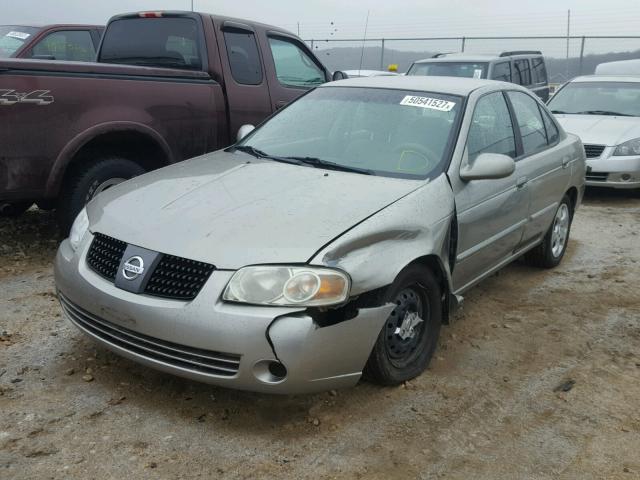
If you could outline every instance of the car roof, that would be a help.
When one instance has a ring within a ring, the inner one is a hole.
[[[446,53],[439,56],[418,60],[413,63],[435,63],[458,62],[477,62],[506,61],[512,58],[520,58],[539,57],[543,55],[540,53],[518,53],[514,52],[515,54],[502,56],[494,54],[478,54],[456,53]]]
[[[576,77],[570,81],[571,83],[576,82],[632,82],[636,83],[640,82],[640,75],[586,75],[584,76]]]
[[[357,76],[355,75],[362,76],[393,76],[398,75],[398,73],[381,70],[370,70],[362,69],[360,70],[356,69],[351,70],[346,70],[343,72],[350,76],[352,75]]]
[[[490,80],[455,77],[433,76],[379,76],[355,78],[336,81],[322,85],[321,88],[338,87],[350,87],[377,88],[433,92],[463,96],[469,95],[473,91],[485,87],[499,87],[512,89],[520,87],[515,84]]]

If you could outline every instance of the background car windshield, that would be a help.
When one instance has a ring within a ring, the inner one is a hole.
[[[9,58],[33,35],[39,30],[38,28],[19,26],[0,26],[0,58]]]
[[[323,87],[311,92],[276,115],[241,143],[258,149],[270,155],[284,157],[313,157],[350,167],[370,170],[377,175],[407,178],[425,178],[438,175],[448,161],[451,141],[462,105],[462,97],[425,92],[347,87]]]
[[[595,114],[599,112],[618,113],[623,115],[640,116],[640,83],[622,82],[573,82],[564,87],[548,102],[549,109],[556,113],[583,114]]]
[[[428,63],[417,63],[412,66],[406,75],[427,76],[448,76],[474,78],[486,78],[487,63],[455,62],[432,62]]]

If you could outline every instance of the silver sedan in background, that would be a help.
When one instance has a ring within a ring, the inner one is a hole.
[[[109,189],[92,200],[76,219],[69,238],[58,249],[55,272],[58,295],[65,314],[77,327],[98,342],[124,356],[174,374],[227,387],[277,393],[302,393],[354,385],[363,374],[382,384],[397,384],[421,374],[433,356],[441,326],[466,290],[520,256],[540,267],[555,267],[565,254],[573,215],[584,191],[585,158],[579,138],[566,134],[539,100],[524,88],[501,82],[458,78],[398,76],[354,79],[329,83],[296,100],[253,131],[249,126],[242,128],[243,138],[230,148],[151,172]]]

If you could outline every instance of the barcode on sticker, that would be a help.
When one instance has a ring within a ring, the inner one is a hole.
[[[400,103],[400,105],[410,106],[414,106],[424,108],[432,109],[446,112],[450,111],[455,107],[456,103],[454,102],[438,99],[428,97],[414,96],[405,96]]]

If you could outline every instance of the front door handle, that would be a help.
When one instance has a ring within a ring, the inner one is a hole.
[[[564,157],[562,160],[562,168],[565,169],[568,167],[571,161],[572,160],[568,157]]]
[[[527,183],[528,182],[528,178],[526,177],[521,177],[517,179],[517,188],[520,189],[524,187]]]
[[[276,103],[276,110],[277,110],[287,105],[289,103],[286,101],[279,101],[277,102]]]

